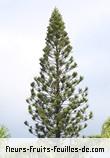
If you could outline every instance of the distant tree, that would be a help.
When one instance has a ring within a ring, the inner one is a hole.
[[[108,118],[104,123],[102,127],[102,132],[101,133],[102,137],[106,138],[110,138],[110,118]]]
[[[101,134],[94,135],[92,136],[88,136],[91,138],[110,138],[110,118],[109,118],[103,123],[101,131]]]
[[[65,137],[79,137],[80,131],[87,127],[86,121],[92,118],[92,112],[87,112],[88,106],[87,102],[88,102],[87,96],[88,94],[88,89],[87,87],[83,89],[79,88],[79,84],[83,79],[83,77],[78,75],[76,71],[77,65],[72,55],[72,47],[69,40],[67,32],[65,30],[65,26],[61,15],[56,7],[52,13],[47,31],[46,41],[46,45],[42,52],[44,52],[43,56],[40,60],[40,64],[41,68],[39,76],[34,78],[34,82],[31,83],[31,95],[29,99],[27,99],[28,105],[29,103],[28,109],[29,113],[30,113],[35,124],[33,128],[26,120],[25,125],[29,126],[29,131],[37,137],[41,138],[42,137],[52,137],[56,138]]]
[[[10,136],[8,132],[8,129],[6,127],[2,126],[0,128],[0,138],[8,138]]]

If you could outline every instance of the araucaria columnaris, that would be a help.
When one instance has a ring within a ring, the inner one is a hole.
[[[47,28],[46,44],[43,50],[43,56],[40,60],[40,72],[39,76],[34,78],[34,82],[31,83],[31,96],[27,101],[29,105],[28,110],[32,118],[34,124],[31,126],[26,120],[24,125],[28,125],[29,131],[37,137],[42,138],[59,138],[63,137],[68,138],[75,137],[79,137],[80,131],[87,127],[87,120],[92,118],[92,112],[87,112],[88,106],[87,101],[88,103],[87,94],[88,88],[81,89],[79,86],[80,83],[83,79],[83,77],[78,75],[76,71],[77,64],[74,60],[72,52],[72,47],[69,40],[67,32],[65,30],[65,26],[61,15],[56,7],[53,12],[49,21],[49,25]]]

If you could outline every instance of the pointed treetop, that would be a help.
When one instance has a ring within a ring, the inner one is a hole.
[[[60,18],[58,19],[62,20],[62,16],[59,11],[58,8],[55,7],[51,15],[51,16],[50,20],[52,17]]]
[[[60,23],[60,24],[64,25],[64,23],[62,17],[62,16],[59,11],[58,8],[55,7],[51,15],[50,20],[51,25],[53,22],[53,25],[57,24],[56,25]],[[64,26],[64,28],[65,28],[65,27]]]
[[[60,14],[58,9],[59,8],[55,7],[52,13],[53,14]]]

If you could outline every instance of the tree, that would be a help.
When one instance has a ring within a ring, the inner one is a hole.
[[[103,138],[110,138],[110,118],[108,118],[104,123],[102,126],[102,130],[101,135]]]
[[[94,136],[89,136],[89,138],[110,138],[110,118],[109,118],[103,123],[101,131],[101,134],[93,135]]]
[[[6,128],[3,126],[1,126],[0,129],[0,138],[8,138],[9,136],[9,134],[7,128]]]
[[[40,138],[43,137],[52,137],[56,138],[65,137],[78,137],[81,130],[87,127],[87,120],[92,118],[92,112],[88,112],[86,115],[86,112],[88,108],[87,101],[88,89],[87,87],[83,89],[78,87],[79,83],[83,80],[83,77],[78,75],[76,71],[77,65],[72,55],[72,47],[69,40],[67,32],[65,30],[65,26],[61,15],[56,7],[51,16],[47,30],[46,45],[42,52],[44,52],[43,56],[40,60],[40,65],[41,67],[39,76],[34,78],[34,82],[31,83],[31,96],[27,99],[28,105],[29,103],[28,109],[29,113],[30,113],[35,124],[33,128],[26,120],[25,125],[29,126],[29,131],[36,136]]]

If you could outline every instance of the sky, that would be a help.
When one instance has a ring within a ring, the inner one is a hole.
[[[43,53],[42,49],[44,48],[45,44],[46,31],[48,25],[49,19],[54,8],[57,7],[62,15],[71,43],[73,47],[73,55],[78,65],[78,70],[80,74],[84,76],[83,86],[88,86],[89,90],[89,110],[93,111],[94,116],[92,120],[88,122],[88,127],[82,132],[86,134],[91,135],[97,134],[101,132],[101,127],[103,123],[110,115],[110,83],[109,85],[110,77],[110,42],[110,1],[108,0],[61,0],[63,1],[55,0],[42,0],[38,1],[34,0],[0,0],[0,124],[6,126],[9,130],[11,137],[33,137],[28,131],[26,127],[23,122],[26,120],[31,120],[28,111],[28,106],[25,100],[30,96],[30,84],[33,80],[33,78],[39,74],[39,59]]]

